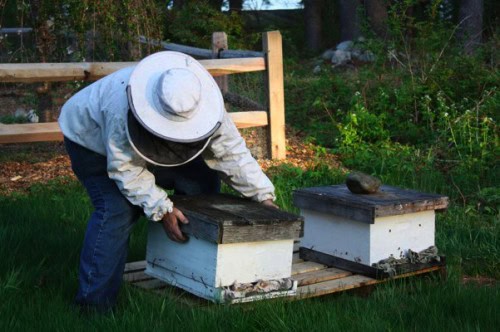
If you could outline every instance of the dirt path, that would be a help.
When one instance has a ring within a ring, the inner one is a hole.
[[[0,149],[2,157],[0,161],[0,195],[8,195],[14,192],[26,192],[30,186],[36,183],[45,183],[56,178],[65,177],[74,178],[68,157],[61,142],[46,143],[11,145],[0,145]],[[304,169],[310,169],[321,163],[326,164],[333,168],[342,167],[335,155],[326,153],[316,146],[312,144],[304,142],[304,137],[291,130],[287,130],[287,160],[281,161],[262,159],[258,160],[262,168],[266,171],[271,167],[286,164]],[[249,142],[256,142],[251,131],[244,138]]]

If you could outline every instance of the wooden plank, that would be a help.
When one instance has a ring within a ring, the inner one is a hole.
[[[315,297],[319,296],[343,291],[355,288],[360,287],[371,285],[379,283],[377,280],[372,278],[361,275],[353,275],[338,279],[298,287],[297,292],[297,298],[302,298]]]
[[[406,214],[432,210],[442,210],[447,208],[448,204],[448,197],[440,195],[426,193],[389,186],[381,186],[378,193],[366,195],[355,194],[349,191],[346,185],[335,185],[300,189],[293,192],[293,197],[294,205],[303,209],[307,209],[320,212],[329,213],[359,221],[373,224],[377,217]]]
[[[284,90],[282,47],[282,39],[279,31],[271,31],[263,34],[263,49],[266,54],[269,107],[269,123],[270,127],[269,134],[269,144],[271,157],[274,159],[286,159],[285,125]]]
[[[17,124],[8,124],[10,125],[0,124],[0,144],[9,143],[24,143],[28,142],[51,141],[59,141],[64,138],[56,121],[51,123],[39,123]]]
[[[248,111],[244,112],[231,112],[229,113],[231,117],[235,123],[238,128],[242,129],[240,128],[260,127],[268,125],[268,116],[267,112],[263,111]]]
[[[260,225],[238,226],[229,225],[224,227],[221,242],[222,244],[246,242],[268,241],[272,241],[284,239],[297,239],[303,227],[302,223],[293,223],[288,226],[282,225],[282,227],[275,225]]]
[[[24,143],[31,142],[54,141],[60,141],[64,139],[57,122],[50,122],[48,123],[36,123],[14,124],[0,124],[0,144],[11,143]],[[238,128],[245,128],[257,126],[267,126],[267,113],[263,111],[252,111],[250,112],[239,112],[229,113]]]
[[[179,52],[183,53],[199,58],[203,58],[208,59],[212,57],[212,51],[208,49],[197,48],[195,47],[173,43],[167,43],[165,42],[147,38],[143,36],[139,36],[139,42],[161,47],[166,50]],[[264,56],[263,52],[252,51],[246,50],[225,50],[220,53],[220,58],[226,59],[233,58],[263,57]]]
[[[140,271],[144,270],[146,268],[146,264],[147,264],[146,260],[141,260],[143,261],[139,261],[126,263],[124,271],[124,273]]]
[[[335,268],[327,268],[325,269],[311,272],[301,273],[293,276],[293,279],[297,281],[299,286],[303,286],[317,283],[325,281],[337,279],[346,277],[353,274],[347,271]]]
[[[303,224],[303,218],[297,215],[291,214],[281,210],[267,207],[248,199],[225,194],[216,195],[176,196],[172,198],[176,205],[187,217],[190,223],[180,228],[188,234],[212,242],[223,244],[228,243],[253,242],[261,241],[297,239],[302,232]]]
[[[136,62],[82,62],[80,63],[30,63],[0,64],[0,82],[25,83],[44,82],[63,81],[86,80],[96,80],[112,73],[118,70],[137,64]],[[222,59],[200,60],[201,64],[214,76],[266,70],[264,58],[239,58],[237,59]]]
[[[292,276],[300,274],[326,269],[328,267],[325,265],[310,261],[303,261],[305,262],[294,264],[292,266]]]
[[[134,62],[84,62],[80,63],[26,63],[0,64],[0,82],[21,82],[25,83],[44,82],[63,81],[86,80],[96,80],[120,69],[128,67],[137,64]]]
[[[264,58],[239,58],[235,59],[223,59],[201,60],[198,61],[214,76],[217,76],[250,72],[261,71],[265,70],[266,66]]]
[[[138,281],[149,280],[153,278],[145,273],[143,269],[142,271],[140,271],[124,273],[123,278],[124,281],[131,282],[136,282]]]

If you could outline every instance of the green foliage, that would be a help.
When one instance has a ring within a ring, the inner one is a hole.
[[[1,115],[3,116],[0,116],[0,123],[5,124],[24,123],[28,122],[27,118],[24,116],[5,115]]]
[[[168,35],[173,41],[187,45],[205,48],[211,48],[211,37],[213,32],[220,31],[224,31],[228,36],[228,44],[233,48],[243,48],[244,42],[243,23],[240,16],[236,13],[227,14],[220,11],[211,6],[206,0],[200,1],[189,1],[181,10],[173,11],[170,18],[167,23]]]
[[[32,51],[23,45],[16,51],[20,56],[13,59],[19,61],[42,61],[46,62],[81,61],[101,61],[132,60],[140,58],[152,52],[154,48],[148,45],[138,44],[138,37],[142,35],[155,39],[161,39],[162,33],[162,8],[158,2],[153,0],[98,1],[88,0],[58,0],[44,1],[10,0],[7,9],[15,14],[16,25],[34,27],[35,44]],[[0,26],[3,19],[9,22],[9,18],[0,17]]]
[[[318,143],[334,149],[341,157],[346,166],[375,174],[389,181],[416,188],[429,189],[450,195],[456,202],[475,210],[484,199],[479,193],[483,188],[498,187],[498,167],[499,143],[497,119],[500,104],[498,63],[494,61],[497,34],[474,56],[464,56],[454,38],[456,28],[447,21],[440,19],[434,3],[419,15],[409,16],[408,9],[415,1],[402,1],[392,8],[389,21],[391,38],[385,41],[370,39],[365,43],[376,55],[376,61],[350,71],[323,67],[319,74],[311,75],[312,68],[301,63],[288,63],[285,72],[287,121],[315,138]]]
[[[397,280],[378,286],[370,296],[361,298],[346,292],[338,296],[299,301],[262,301],[241,306],[189,306],[179,303],[180,293],[168,288],[161,295],[124,284],[120,294],[117,311],[108,315],[82,315],[70,305],[76,292],[79,253],[91,207],[83,187],[76,181],[61,180],[50,184],[37,186],[28,194],[0,197],[0,292],[1,330],[33,330],[43,326],[43,330],[84,331],[90,327],[99,330],[128,330],[243,331],[289,331],[317,330],[418,330],[487,330],[500,323],[496,312],[500,304],[500,288],[497,283],[491,286],[466,285],[462,284],[462,274],[489,276],[499,279],[500,224],[491,222],[491,218],[475,211],[464,213],[465,208],[454,207],[444,214],[439,214],[437,222],[437,245],[448,258],[448,279],[442,280],[432,277]],[[341,180],[342,175],[323,166],[307,172],[287,165],[272,169],[271,175],[280,193],[288,194],[279,203],[291,209],[291,190],[298,187],[335,183]],[[135,226],[131,239],[129,261],[143,260],[145,255],[147,222],[141,219]]]

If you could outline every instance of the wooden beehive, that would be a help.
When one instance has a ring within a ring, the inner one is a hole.
[[[305,252],[313,251],[317,253],[327,254],[345,261],[368,266],[390,257],[400,258],[404,256],[409,249],[418,252],[434,245],[435,229],[435,211],[445,209],[448,204],[448,198],[440,195],[429,194],[387,186],[382,186],[378,193],[366,195],[352,194],[345,185],[328,186],[301,189],[294,192],[294,204],[301,209],[301,215],[305,218],[304,237],[301,241],[301,246],[305,248]],[[306,259],[312,259],[311,254]],[[348,264],[343,266],[347,267],[352,265]]]
[[[251,283],[260,280],[275,280],[291,277],[293,242],[300,237],[303,227],[303,221],[301,217],[272,208],[266,207],[261,204],[233,196],[223,194],[206,196],[180,196],[173,199],[176,205],[189,220],[189,224],[181,226],[183,231],[189,237],[189,241],[183,244],[172,241],[167,237],[161,224],[150,223],[148,232],[147,259],[146,273],[168,283],[179,287],[201,297],[217,302],[224,302],[224,293],[226,288],[234,283]]]

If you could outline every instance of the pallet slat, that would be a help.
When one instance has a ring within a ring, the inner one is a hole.
[[[352,275],[350,272],[334,268],[328,268],[326,269],[298,274],[293,276],[293,279],[298,281],[298,287],[322,282],[346,277]]]
[[[146,260],[142,260],[142,261],[131,262],[126,264],[124,272],[126,274],[129,272],[141,271],[145,269],[147,264]]]
[[[385,282],[391,279],[378,280],[367,276],[356,274],[337,268],[327,268],[324,265],[308,261],[302,262],[293,262],[292,268],[296,271],[303,271],[300,273],[294,274],[292,278],[298,283],[296,295],[287,298],[291,300],[296,300],[326,295],[340,292],[356,288],[361,288]],[[206,304],[204,300],[175,287],[171,287],[166,283],[155,278],[148,276],[144,273],[145,265],[145,261],[127,263],[125,269],[124,280],[129,282],[133,285],[148,290],[152,290],[154,293],[164,295],[167,288],[179,294],[179,299],[189,298],[188,305],[196,305],[202,301]],[[394,278],[396,279],[414,276],[439,271],[446,271],[446,266],[436,266],[399,275]],[[293,258],[297,259],[296,253]]]
[[[151,279],[153,279],[154,278],[150,276],[146,274],[145,274],[144,270],[140,270],[142,271],[131,272],[125,273],[123,276],[123,280],[129,282],[136,282]]]
[[[355,288],[369,285],[379,283],[376,279],[360,275],[352,275],[347,277],[323,282],[312,284],[306,286],[298,287],[297,292],[297,297],[302,298],[314,297],[343,291]]]
[[[310,261],[305,261],[300,263],[294,264],[292,266],[292,276],[303,273],[311,272],[325,269],[328,267],[325,265],[321,264]]]

